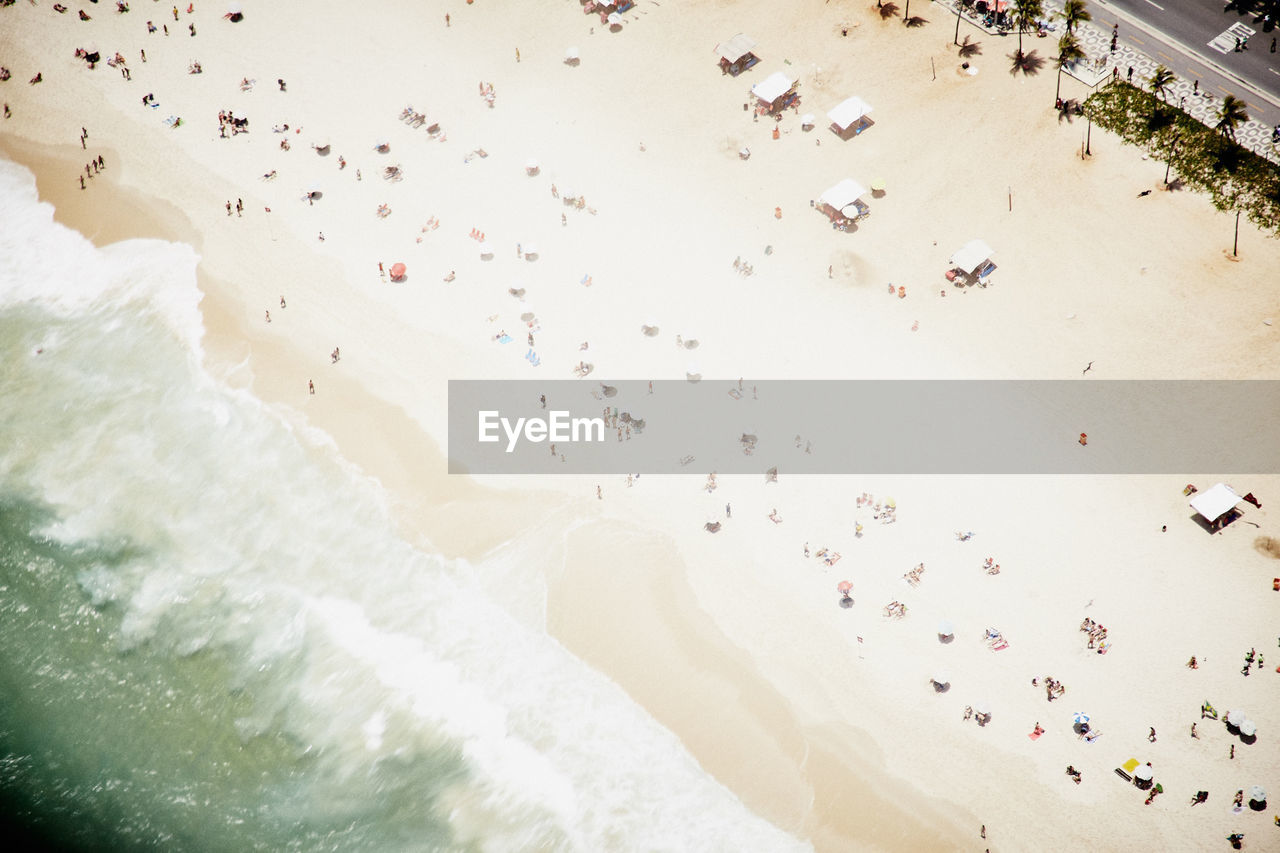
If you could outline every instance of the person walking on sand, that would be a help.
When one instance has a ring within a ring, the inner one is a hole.
[[[1157,738],[1156,733],[1154,727],[1149,727],[1149,733],[1148,738],[1149,742],[1156,742]]]
[[[86,187],[84,177],[85,176],[78,176],[79,178],[80,187],[83,191]]]
[[[269,310],[265,310],[265,320],[268,324],[272,322]]]
[[[602,493],[601,486],[597,484],[596,489],[596,498],[602,500]]]
[[[242,216],[243,206],[242,200],[238,198],[236,205],[237,216]]]
[[[281,295],[280,300],[280,308],[282,309],[286,308],[286,301],[283,295]]]
[[[310,395],[315,395],[315,387],[313,381],[309,380],[308,385]]]
[[[1193,739],[1199,739],[1199,736],[1197,732],[1197,724],[1193,722],[1191,726],[1190,735]]]
[[[226,211],[228,217],[231,216],[231,203],[228,199],[225,204]]]

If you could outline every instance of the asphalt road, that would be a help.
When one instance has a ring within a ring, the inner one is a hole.
[[[1230,93],[1248,103],[1250,116],[1271,126],[1280,123],[1280,44],[1275,54],[1270,51],[1273,37],[1280,37],[1280,24],[1269,33],[1252,22],[1252,15],[1243,16],[1235,12],[1224,12],[1225,0],[1093,0],[1090,4],[1095,24],[1105,26],[1120,21],[1119,38],[1163,63],[1181,77],[1200,81],[1200,85],[1219,95]],[[1248,35],[1240,26],[1257,31],[1244,42],[1248,49],[1235,51],[1235,37]],[[1232,33],[1228,32],[1234,25],[1238,28]]]

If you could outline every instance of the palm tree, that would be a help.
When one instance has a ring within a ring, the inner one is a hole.
[[[926,19],[920,16],[912,16],[908,18],[904,18],[904,23],[907,27],[918,28],[930,22]]]
[[[886,20],[890,18],[898,12],[898,6],[892,2],[885,2],[879,8],[879,12],[882,20]]]
[[[1161,100],[1167,102],[1168,87],[1173,83],[1176,78],[1173,72],[1162,65],[1158,65],[1149,79],[1150,88],[1152,93],[1160,97]]]
[[[1073,33],[1075,28],[1078,24],[1092,20],[1091,13],[1087,10],[1085,0],[1066,0],[1061,14],[1064,22],[1067,33]]]
[[[1069,30],[1060,39],[1058,44],[1059,52],[1056,63],[1058,69],[1057,82],[1057,90],[1055,94],[1055,103],[1060,102],[1060,88],[1062,71],[1064,66],[1085,57],[1085,52],[1076,37]]]
[[[1223,99],[1219,114],[1219,119],[1214,128],[1226,138],[1234,141],[1237,127],[1250,119],[1246,109],[1246,104],[1231,94],[1226,94]]]
[[[978,55],[981,55],[982,51],[981,43],[977,42],[971,41],[971,36],[967,35],[964,40],[960,45],[958,53],[961,58],[967,58]]]
[[[1018,29],[1019,42],[1018,54],[1022,54],[1022,36],[1024,31],[1043,17],[1043,9],[1042,0],[1013,0],[1013,17]]]

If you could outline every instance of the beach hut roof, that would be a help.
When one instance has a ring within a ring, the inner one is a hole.
[[[859,97],[853,96],[844,101],[827,113],[828,118],[843,131],[858,121],[866,114],[872,111],[872,107]]]
[[[1190,501],[1190,506],[1211,524],[1223,515],[1233,509],[1241,499],[1228,485],[1219,482],[1209,490],[1197,493]]]
[[[751,90],[756,97],[765,102],[771,103],[786,94],[796,83],[795,79],[788,77],[784,72],[775,72],[764,80],[754,85]]]
[[[851,204],[867,192],[864,187],[852,179],[845,179],[827,190],[819,198],[819,202],[828,205],[838,211],[842,211],[846,207]]]
[[[985,261],[989,259],[994,252],[986,243],[980,240],[975,239],[970,241],[952,256],[952,263],[966,273],[971,273],[975,270]]]
[[[750,53],[757,44],[745,34],[739,33],[727,41],[717,46],[716,51],[720,58],[731,63],[735,62]]]

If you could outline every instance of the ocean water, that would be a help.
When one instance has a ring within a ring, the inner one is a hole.
[[[377,487],[293,433],[283,418],[245,393],[221,386],[201,369],[196,257],[190,246],[133,240],[101,249],[53,222],[26,169],[0,160],[0,454],[0,803],[6,818],[66,847],[117,850],[786,850],[806,847],[750,812],[616,686],[495,605],[466,569],[398,539]]]

